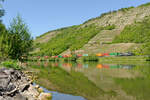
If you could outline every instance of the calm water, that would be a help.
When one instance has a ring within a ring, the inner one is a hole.
[[[80,96],[75,96],[67,94],[65,94],[53,91],[47,90],[47,89],[43,87],[39,87],[41,88],[45,91],[44,92],[48,93],[52,93],[53,98],[51,99],[54,100],[86,100],[86,99]],[[36,85],[35,83],[34,85]]]
[[[38,76],[38,80],[35,82],[40,85],[47,89],[46,91],[56,91],[58,92],[53,92],[53,100],[105,100],[150,100],[150,94],[149,96],[150,90],[150,64],[148,63],[138,63],[140,62],[134,63],[127,63],[118,64],[120,63],[108,64],[103,64],[95,62],[80,63],[70,62],[28,62],[27,65],[27,70],[31,70],[35,72],[36,73],[34,74]]]

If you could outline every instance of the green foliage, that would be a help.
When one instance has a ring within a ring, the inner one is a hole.
[[[50,58],[47,60],[51,61],[55,61],[53,62],[58,61],[61,59],[59,58]]]
[[[149,36],[150,38],[150,17],[148,16],[149,17],[145,17],[145,19],[141,22],[135,22],[135,23],[131,25],[127,25],[118,37],[117,35],[113,41],[113,43],[140,43],[144,44],[139,48],[132,51],[137,55],[150,55],[150,41]]]
[[[99,16],[95,18],[92,18],[84,22],[83,24],[85,24],[91,21],[95,20],[100,19],[109,14],[117,12],[115,9],[114,11],[110,11],[105,13],[103,13]]]
[[[150,55],[150,42],[148,42],[143,44],[138,48],[133,50],[133,52],[137,55]]]
[[[8,56],[9,42],[9,36],[5,27],[1,22],[0,24],[0,56],[4,57],[2,58],[7,58]]]
[[[47,42],[49,43],[41,44],[40,46],[40,50],[41,48],[40,54],[51,55],[57,55],[68,49],[70,49],[72,51],[76,50],[80,48],[85,44],[88,43],[89,40],[102,30],[102,28],[99,28],[94,25],[90,25],[82,28],[79,26],[73,26],[68,28],[62,29],[60,34],[59,34],[55,37],[51,39],[51,40]]]
[[[150,55],[150,42],[146,42],[148,43],[143,44],[141,48],[141,50],[144,56],[145,55]]]
[[[89,56],[85,57],[82,57],[82,61],[86,62],[87,61],[94,61],[98,62],[99,60],[100,59],[96,56]]]
[[[13,19],[13,20],[10,24],[10,26],[8,30],[8,31],[10,35],[10,43],[9,56],[14,59],[20,59],[22,55],[27,55],[27,54],[31,48],[32,44],[32,38],[29,31],[28,27],[24,22],[20,16],[17,16],[17,17]]]
[[[64,27],[62,28],[50,31],[47,32],[35,38],[37,39],[42,37],[50,33],[50,32],[54,32],[58,31],[58,32],[66,29],[70,27]]]
[[[118,43],[143,43],[150,42],[150,38],[149,40],[150,34],[150,17],[145,18],[142,22],[135,22],[135,23],[131,25],[127,25],[121,33],[121,34],[114,39],[113,42]]]
[[[67,62],[70,61],[76,61],[77,59],[77,57],[73,56],[75,57],[69,57],[62,59]]]
[[[143,7],[150,6],[150,1],[149,3],[143,4],[138,7]]]
[[[0,0],[0,18],[3,16],[4,16],[4,9],[2,8],[2,4],[1,3],[5,1],[4,0]],[[0,21],[1,23],[1,19]]]
[[[112,30],[116,28],[117,27],[113,24],[114,25],[109,25],[104,28],[106,30]]]
[[[128,11],[133,8],[135,7],[132,6],[127,8],[122,8],[118,10],[121,11],[125,12]]]
[[[10,61],[5,61],[0,64],[3,65],[5,67],[12,68],[18,70],[22,69],[21,66],[19,66],[17,61],[13,60],[8,60]]]

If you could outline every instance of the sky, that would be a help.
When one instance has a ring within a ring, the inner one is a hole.
[[[81,24],[87,20],[101,15],[101,14],[109,11],[116,10],[121,8],[133,6],[137,6],[145,3],[150,2],[149,0],[4,0],[6,1],[2,4],[5,11],[6,12],[4,17],[3,18],[3,23],[8,27],[11,20],[19,14],[20,14],[23,19],[27,24],[29,27],[31,33],[34,38],[48,31],[64,27]]]

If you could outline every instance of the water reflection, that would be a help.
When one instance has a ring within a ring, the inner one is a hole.
[[[149,100],[150,96],[149,97],[150,89],[150,65],[149,63],[143,64],[145,63],[137,64],[138,65],[123,63],[125,64],[117,64],[119,63],[113,64],[103,64],[96,62],[77,63],[75,62],[28,62],[29,68],[34,65],[33,69],[37,71],[40,78],[39,80],[38,80],[40,84],[50,90],[52,89],[55,91],[59,91],[62,93],[71,94],[75,95],[82,96],[89,100],[137,100],[136,97],[139,100]],[[106,95],[103,97],[102,93]]]
[[[94,63],[96,64],[90,63],[83,63],[69,62],[39,62],[35,64],[38,66],[42,66],[46,67],[50,66],[55,67],[62,67],[70,69],[73,67],[79,69],[83,68],[84,69],[88,68],[90,65],[90,67],[94,67],[98,69],[131,69],[135,67],[135,65],[125,64],[104,64]]]

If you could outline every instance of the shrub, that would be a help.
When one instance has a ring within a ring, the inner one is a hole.
[[[113,24],[114,25],[109,25],[103,28],[106,30],[111,30],[115,29],[116,26]]]
[[[3,65],[5,67],[12,68],[18,70],[22,69],[22,67],[18,65],[18,62],[14,60],[8,60],[10,61],[5,61],[0,64]]]
[[[86,62],[87,61],[97,61],[95,62],[99,61],[99,58],[97,56],[93,56],[92,54],[92,56],[82,57],[82,61]]]

